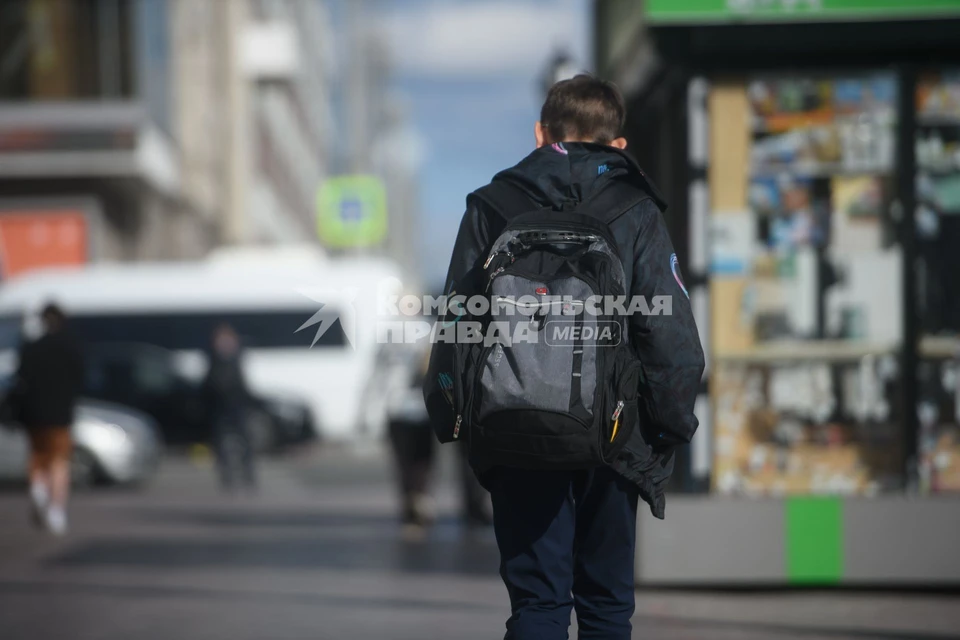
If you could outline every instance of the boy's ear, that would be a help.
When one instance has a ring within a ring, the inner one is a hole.
[[[540,121],[535,122],[535,132],[536,148],[540,148],[548,144],[545,133],[544,129]]]
[[[610,146],[614,147],[618,149],[622,150],[626,149],[627,145],[627,140],[623,137],[619,137],[610,142]]]

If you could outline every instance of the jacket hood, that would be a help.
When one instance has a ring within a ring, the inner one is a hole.
[[[524,190],[534,200],[556,208],[561,208],[564,202],[582,202],[597,193],[612,180],[628,180],[634,182],[652,197],[662,212],[666,209],[666,203],[657,188],[636,163],[627,153],[613,147],[591,143],[567,142],[546,145],[535,150],[516,165],[497,174],[492,181],[508,181]]]

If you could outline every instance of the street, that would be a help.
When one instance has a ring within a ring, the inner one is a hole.
[[[16,488],[4,488],[0,496],[0,631],[3,640],[225,638],[233,640],[304,638],[441,638],[488,639],[502,637],[508,602],[497,572],[497,552],[490,532],[464,532],[455,519],[456,494],[448,481],[438,492],[439,521],[424,542],[404,542],[396,525],[387,459],[382,451],[322,451],[291,459],[265,461],[261,467],[262,488],[256,496],[220,496],[208,464],[170,457],[149,487],[130,490],[105,489],[78,493],[73,503],[70,535],[61,541],[31,530],[25,499]],[[700,639],[789,640],[802,638],[919,640],[953,637],[960,631],[960,596],[949,594],[862,593],[817,591],[728,592],[640,590],[633,637],[654,640]],[[448,459],[442,477],[452,476]]]

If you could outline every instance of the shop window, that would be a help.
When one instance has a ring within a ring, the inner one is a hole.
[[[724,494],[759,495],[817,494],[870,495],[902,488],[901,424],[899,352],[902,342],[902,257],[891,214],[894,190],[897,82],[891,73],[861,73],[847,75],[754,77],[712,86],[708,100],[711,137],[708,176],[711,203],[710,272],[712,374],[710,384],[715,426],[713,489]]]
[[[101,98],[122,98],[131,96],[132,82],[130,47],[130,15],[134,3],[123,0],[4,0],[0,5],[0,100],[56,101]]]
[[[919,394],[917,411],[920,423],[920,440],[918,444],[920,490],[933,493],[960,492],[960,188],[960,70],[925,74],[918,81],[916,111],[917,208],[915,216],[918,251],[917,288],[918,294],[917,317],[922,334],[920,342]]]

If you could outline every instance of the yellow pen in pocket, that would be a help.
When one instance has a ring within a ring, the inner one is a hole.
[[[612,416],[614,423],[610,440],[612,443],[616,437],[619,426],[620,419],[625,403],[622,401],[618,401],[615,411]]]

